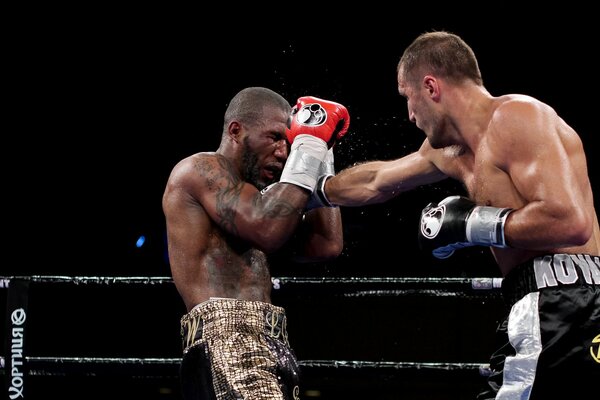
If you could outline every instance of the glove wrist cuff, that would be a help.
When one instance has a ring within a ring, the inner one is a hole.
[[[329,148],[329,149],[327,153],[323,162],[321,173],[323,175],[327,175],[331,176],[335,175],[334,159],[333,148]]]
[[[337,207],[335,204],[331,203],[327,196],[326,197],[325,188],[325,184],[327,180],[328,179],[333,176],[335,175],[331,174],[327,174],[319,177],[319,179],[317,183],[316,189],[314,194],[317,196],[320,201],[321,204],[326,207]]]
[[[316,186],[323,160],[328,152],[327,145],[323,140],[310,135],[303,134],[297,136],[292,144],[289,156],[281,175],[280,182],[285,182],[294,184],[313,192]]]
[[[333,175],[321,175],[317,182],[316,187],[311,196],[306,206],[305,211],[311,210],[315,208],[326,207],[338,207],[329,201],[325,193],[324,188],[326,180]]]
[[[485,245],[503,248],[507,247],[504,232],[505,223],[508,216],[513,210],[509,208],[500,208],[484,206],[477,206],[472,211],[467,219],[466,228],[466,233],[467,241],[479,245]]]

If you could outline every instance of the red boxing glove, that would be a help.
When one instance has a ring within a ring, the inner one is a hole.
[[[310,96],[305,96],[298,99],[296,104],[292,110],[286,131],[286,135],[289,143],[293,143],[296,137],[304,134],[313,136],[324,140],[330,149],[336,141],[346,134],[350,122],[350,118],[347,108],[338,103],[317,98]]]

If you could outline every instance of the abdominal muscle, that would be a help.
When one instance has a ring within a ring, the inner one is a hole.
[[[255,249],[251,249],[241,254],[230,252],[215,252],[211,255],[199,258],[195,263],[191,263],[182,268],[171,268],[174,282],[185,304],[188,311],[197,305],[212,298],[227,298],[252,301],[258,301],[270,303],[271,280],[266,256],[261,252]]]

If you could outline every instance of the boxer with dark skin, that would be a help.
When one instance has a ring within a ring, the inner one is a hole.
[[[185,399],[293,399],[299,396],[299,369],[287,336],[285,310],[270,303],[271,278],[267,256],[285,246],[293,247],[292,253],[301,261],[320,261],[338,256],[342,252],[343,238],[340,211],[336,208],[306,208],[319,178],[325,172],[330,173],[333,162],[331,144],[347,132],[350,117],[343,105],[310,97],[300,98],[292,116],[290,104],[280,95],[267,88],[251,87],[240,91],[231,101],[225,113],[221,144],[215,152],[201,152],[183,159],[172,170],[163,197],[163,208],[166,220],[169,260],[174,282],[188,312],[182,319],[184,355],[181,367],[182,390]],[[297,120],[298,111],[308,105],[311,110],[320,110],[328,117],[325,123],[312,126],[310,120]]]
[[[321,195],[329,205],[359,206],[384,202],[418,186],[433,184],[449,177],[462,182],[469,197],[452,196],[426,206],[422,212],[418,236],[422,248],[439,258],[450,257],[456,250],[471,246],[489,246],[504,279],[502,289],[510,309],[507,317],[498,328],[498,350],[491,358],[492,375],[479,399],[551,398],[558,393],[597,392],[595,386],[600,376],[600,361],[594,357],[594,343],[600,340],[600,232],[587,166],[586,155],[580,137],[550,106],[530,96],[519,94],[493,96],[485,89],[474,51],[459,37],[449,32],[431,32],[420,35],[404,52],[397,67],[398,91],[407,101],[409,119],[427,136],[418,150],[396,160],[367,162],[346,169],[325,181]]]

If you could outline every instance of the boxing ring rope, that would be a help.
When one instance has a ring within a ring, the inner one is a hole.
[[[37,357],[27,356],[24,361],[28,366],[28,376],[64,376],[71,375],[98,376],[104,374],[113,375],[121,373],[132,375],[131,371],[146,368],[146,373],[142,377],[177,377],[179,365],[181,358],[117,358],[87,357]],[[476,371],[481,375],[486,375],[488,364],[484,363],[457,363],[447,362],[443,363],[425,362],[355,361],[332,360],[299,360],[300,367],[307,368],[336,369],[375,369],[398,370],[437,370],[446,371],[469,370]],[[147,373],[156,367],[160,367],[160,373]],[[0,356],[0,367],[4,367],[6,362],[4,358]],[[62,369],[60,371],[56,370],[57,365]],[[5,374],[2,370],[0,374]]]
[[[500,287],[502,278],[496,278],[478,277],[474,278],[436,277],[272,277],[273,289],[278,290],[282,288],[296,285],[341,286],[357,288],[370,285],[383,286],[399,285],[406,286],[408,289],[380,290],[362,291],[354,293],[347,293],[346,296],[365,295],[371,294],[375,296],[390,294],[402,295],[407,294],[423,294],[440,295],[439,291],[446,291],[446,295],[456,296],[481,294],[485,295],[494,294]],[[130,284],[155,285],[172,284],[173,280],[169,277],[111,277],[89,276],[50,276],[34,275],[32,276],[0,276],[0,289],[8,288],[10,280],[20,280],[35,283],[63,283],[78,285],[96,284],[101,285]],[[491,290],[491,293],[478,293],[476,292]],[[422,288],[429,286],[433,288]]]
[[[0,276],[0,289],[7,289],[6,342],[5,354],[0,357],[0,375],[5,376],[8,389],[15,396],[23,390],[26,376],[75,376],[124,375],[138,377],[177,377],[181,358],[111,358],[89,357],[39,357],[26,355],[24,337],[29,287],[31,283],[39,284],[98,285],[102,286],[117,285],[144,285],[157,286],[174,284],[172,278],[147,276],[130,277],[34,275],[30,276]],[[327,294],[334,293],[345,297],[422,295],[470,297],[485,296],[498,296],[502,278],[363,277],[272,277],[273,290],[308,286],[320,288],[327,287]],[[333,360],[299,360],[300,367],[307,369],[331,370],[440,371],[464,371],[484,376],[489,373],[488,364],[484,363],[357,361]]]

